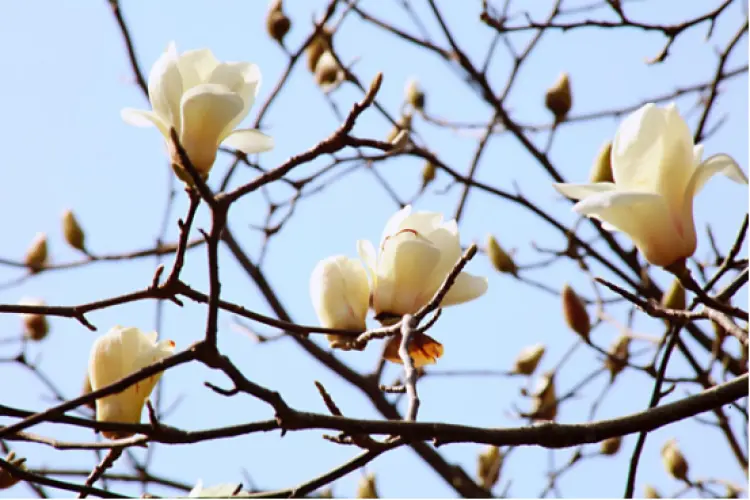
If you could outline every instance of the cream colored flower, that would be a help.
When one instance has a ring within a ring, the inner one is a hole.
[[[171,340],[157,342],[157,332],[143,333],[137,328],[116,326],[107,333],[97,339],[91,349],[88,373],[92,391],[96,391],[121,379],[145,367],[172,355],[175,345]],[[140,423],[141,413],[147,399],[161,376],[160,373],[143,380],[118,393],[96,400],[96,416],[98,421],[125,423]],[[105,431],[103,435],[109,438],[127,437],[128,433]]]
[[[733,159],[725,154],[718,154],[702,161],[703,145],[694,145],[688,125],[681,117],[674,103],[661,109],[650,102],[627,117],[621,124],[616,134],[611,155],[614,183],[576,184],[556,184],[555,188],[565,196],[580,201],[572,209],[578,213],[601,220],[607,228],[622,231],[630,236],[647,261],[657,266],[668,266],[693,254],[697,245],[693,214],[693,199],[703,186],[714,174],[721,173],[738,183],[748,183],[747,178]]]
[[[220,143],[248,154],[267,151],[273,148],[273,138],[253,129],[233,130],[247,115],[255,100],[261,83],[260,69],[255,65],[245,62],[219,62],[210,50],[206,49],[188,51],[178,56],[175,44],[171,42],[167,49],[152,67],[148,83],[148,90],[152,111],[139,110],[127,108],[122,111],[124,121],[137,126],[156,126],[166,139],[174,164],[180,163],[176,153],[171,146],[170,128],[174,128],[191,161],[200,174],[206,177],[212,167]]]
[[[382,236],[379,256],[371,242],[362,239],[357,243],[360,256],[370,271],[372,282],[372,305],[377,317],[399,316],[415,313],[430,300],[462,255],[456,221],[444,222],[441,214],[432,212],[412,212],[410,206],[406,206],[388,221]],[[440,305],[445,306],[463,303],[477,298],[485,293],[488,287],[486,278],[474,276],[462,271]]]
[[[310,283],[310,293],[313,304],[321,325],[327,328],[362,330],[366,330],[366,316],[368,311],[370,290],[367,273],[360,261],[341,255],[326,258],[318,263],[312,273]],[[329,341],[344,344],[355,337],[340,335],[327,335]]]

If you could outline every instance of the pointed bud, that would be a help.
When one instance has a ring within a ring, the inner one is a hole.
[[[739,498],[741,493],[744,491],[740,488],[732,484],[727,484],[725,485],[726,491],[724,498],[732,499],[735,498]]]
[[[425,103],[425,94],[421,89],[416,79],[410,79],[407,83],[404,90],[405,94],[405,99],[414,109],[419,111],[423,111]]]
[[[611,380],[614,380],[615,378],[627,365],[629,357],[629,346],[631,338],[627,335],[621,335],[616,338],[609,351],[609,356],[604,360],[604,365],[610,372]]]
[[[570,86],[569,77],[567,73],[563,72],[555,83],[547,91],[545,97],[545,105],[553,114],[557,123],[564,121],[572,106],[572,94]]]
[[[646,498],[657,499],[662,498],[658,491],[653,487],[650,485],[646,485],[644,488],[644,498]]]
[[[611,160],[612,142],[608,141],[601,147],[590,174],[590,183],[614,182]]]
[[[85,252],[85,234],[79,224],[71,210],[65,210],[62,215],[62,225],[64,237],[68,244],[75,249]]]
[[[317,84],[326,92],[333,90],[342,82],[345,76],[344,72],[330,51],[325,51],[319,58],[315,69],[314,76]]]
[[[688,481],[687,475],[688,471],[688,464],[684,456],[679,449],[675,439],[671,439],[663,445],[661,451],[662,461],[668,473],[678,480]]]
[[[307,66],[310,71],[314,73],[319,60],[325,51],[329,50],[332,46],[332,38],[333,34],[328,27],[323,27],[320,32],[310,43],[305,50],[307,58]]]
[[[399,152],[405,149],[409,142],[409,131],[405,130],[401,130],[391,142],[393,148],[390,152]]]
[[[25,265],[35,272],[41,269],[46,265],[48,257],[48,250],[46,234],[41,232],[36,234],[29,247],[25,256]]]
[[[406,113],[397,120],[396,125],[389,133],[385,141],[392,143],[396,139],[400,132],[404,131],[411,132],[412,120],[412,113]]]
[[[622,436],[615,436],[617,437],[608,438],[601,442],[600,446],[600,450],[601,454],[608,456],[612,456],[616,454],[619,450],[621,446],[622,440]]]
[[[557,414],[558,404],[555,391],[554,373],[549,372],[542,375],[537,386],[536,390],[533,395],[532,410],[527,416],[535,420],[554,420]]]
[[[494,268],[501,273],[508,273],[516,276],[518,269],[513,259],[500,245],[494,236],[488,233],[487,237],[486,250],[489,258]]]
[[[686,306],[686,293],[684,287],[677,278],[671,284],[668,290],[662,295],[662,306],[669,309],[685,310]]]
[[[18,483],[21,479],[15,476],[10,472],[4,469],[0,469],[0,490],[8,489]],[[5,457],[5,461],[18,468],[26,470],[26,466],[24,464],[26,460],[25,458],[17,458],[14,452],[12,451]]]
[[[513,371],[515,373],[526,375],[530,375],[534,372],[545,352],[545,345],[541,343],[538,343],[534,345],[528,346],[522,349],[515,361]]]
[[[356,498],[379,498],[376,487],[375,475],[371,473],[362,477],[358,485],[356,494]]]
[[[37,313],[24,313],[21,314],[23,325],[23,333],[25,338],[35,341],[40,341],[44,339],[49,332],[49,324],[45,315]],[[22,299],[19,303],[20,305],[39,306],[44,306],[46,305],[44,301],[40,299]]]
[[[582,300],[568,284],[565,284],[562,291],[562,301],[563,313],[565,321],[570,328],[581,336],[584,340],[588,341],[591,325],[588,313]]]
[[[480,480],[482,487],[488,490],[492,488],[497,482],[500,476],[500,472],[503,464],[504,458],[503,454],[497,446],[488,446],[483,452],[478,455],[478,460],[477,475]]]
[[[266,19],[266,28],[269,35],[272,39],[276,40],[279,44],[283,45],[283,39],[289,31],[291,26],[291,21],[284,13],[282,9],[282,0],[274,0],[271,4]]]
[[[422,190],[428,185],[435,179],[436,175],[436,169],[435,165],[431,162],[427,161],[424,166],[421,173],[422,181]]]

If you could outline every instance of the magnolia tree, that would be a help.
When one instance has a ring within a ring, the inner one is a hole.
[[[19,206],[23,217],[3,217],[0,370],[0,488],[3,496],[377,497],[602,496],[746,496],[748,455],[747,204],[747,10],[741,0],[663,4],[622,0],[525,2],[369,1],[274,2],[270,5],[175,4],[170,8],[112,0],[80,7],[103,39],[70,35],[71,11],[50,12],[50,27],[26,26],[37,39],[61,45],[67,78],[59,102],[46,93],[41,103],[49,115],[78,113],[55,129],[8,131],[12,144],[0,203],[6,215]],[[10,90],[24,103],[40,99],[33,86],[57,70],[40,63],[23,69],[26,80]],[[48,57],[32,45],[19,49],[26,61]],[[66,148],[38,148],[57,134],[65,136]],[[93,87],[80,80],[94,68],[98,75]],[[34,150],[34,156],[14,160],[15,150]],[[61,177],[53,165],[73,161]],[[91,48],[106,64],[84,55]]]

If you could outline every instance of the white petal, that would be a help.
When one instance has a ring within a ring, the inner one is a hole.
[[[364,329],[366,316],[369,306],[369,299],[370,291],[368,277],[362,264],[359,260],[340,255],[327,258],[318,263],[312,273],[310,283],[310,295],[321,325],[330,328],[355,329]]]
[[[230,91],[224,85],[210,84],[202,84],[194,87],[184,94],[182,104],[182,127],[181,142],[197,170],[203,174],[207,174],[214,162],[218,146],[222,139],[221,135],[228,123],[238,115],[243,109],[243,102],[240,96]]]
[[[236,130],[229,135],[223,142],[225,146],[236,149],[247,154],[259,153],[268,151],[274,148],[274,142],[273,138],[254,129],[243,129]]]
[[[602,183],[584,184],[562,183],[556,183],[552,185],[558,192],[567,197],[574,200],[584,199],[590,196],[606,192],[615,191],[616,187],[615,183],[603,182]]]
[[[697,168],[702,162],[703,155],[704,151],[704,147],[702,144],[698,144],[694,146],[693,151],[693,158],[694,164]]]
[[[430,279],[440,258],[440,251],[427,240],[407,232],[393,237],[386,242],[378,263],[378,281],[374,291],[373,305],[377,313],[384,312],[400,315],[414,313],[430,299],[433,290],[429,289]]]
[[[143,127],[147,127],[156,126],[165,138],[169,138],[169,127],[161,118],[151,111],[141,110],[130,108],[125,108],[121,110],[121,118],[127,123],[134,126]]]
[[[221,83],[228,86],[232,91],[237,93],[243,98],[244,104],[243,112],[239,114],[236,118],[229,123],[225,132],[227,134],[236,128],[242,120],[246,117],[253,105],[260,85],[261,78],[259,68],[254,64],[242,62],[233,62],[229,63],[223,63],[216,67],[209,78],[210,83]]]
[[[589,197],[573,206],[574,211],[587,216],[596,218],[627,234],[648,261],[655,265],[666,266],[681,258],[689,257],[695,251],[696,243],[695,229],[692,218],[692,213],[672,212],[662,196],[650,193],[622,192],[608,192]]]
[[[411,213],[412,208],[411,205],[406,205],[389,219],[386,223],[381,239],[381,243],[389,236],[396,233],[401,227],[403,220],[407,218]]]
[[[213,54],[209,49],[194,50],[187,51],[180,56],[178,62],[179,70],[182,76],[183,84],[183,93],[195,86],[206,82],[209,76],[219,63]]]
[[[482,296],[488,290],[488,278],[475,276],[465,272],[461,272],[441,303],[442,307],[464,303]]]
[[[748,184],[748,180],[746,176],[734,159],[726,154],[718,154],[712,156],[702,163],[699,166],[695,171],[688,187],[687,196],[693,197],[698,194],[707,181],[716,174],[720,173],[726,176],[735,182],[742,184]]]
[[[688,126],[673,105],[665,108],[659,108],[649,103],[627,117],[619,127],[613,143],[612,158],[614,180],[620,190],[657,193],[662,195],[673,210],[678,210],[683,204],[685,189],[694,170],[692,137]]]
[[[149,99],[153,110],[165,123],[179,126],[180,101],[183,91],[183,82],[178,66],[178,57],[175,46],[172,42],[167,49],[154,64],[149,75],[148,84]]]
[[[360,258],[371,273],[376,273],[377,267],[377,253],[372,243],[368,240],[357,240],[357,250]]]

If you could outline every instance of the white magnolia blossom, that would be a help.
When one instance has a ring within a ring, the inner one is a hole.
[[[579,201],[573,208],[577,213],[601,220],[607,229],[621,231],[629,235],[646,260],[657,266],[669,266],[692,255],[696,248],[697,242],[693,214],[693,198],[714,174],[721,173],[738,183],[748,183],[747,178],[733,159],[725,154],[718,154],[702,161],[703,145],[694,145],[691,131],[674,104],[661,109],[650,102],[627,117],[618,128],[613,144],[611,156],[614,183],[576,184],[556,184],[555,188],[565,196]]]
[[[313,304],[321,325],[327,328],[362,330],[366,329],[366,317],[369,306],[369,300],[370,290],[367,272],[360,261],[341,255],[327,258],[319,262],[313,271],[310,282],[310,293]]]
[[[191,162],[199,173],[206,177],[214,162],[220,143],[248,154],[271,150],[274,144],[272,138],[254,129],[233,130],[246,117],[256,98],[261,82],[260,69],[254,64],[243,62],[219,62],[209,49],[191,50],[179,55],[174,43],[170,43],[167,49],[152,67],[148,81],[148,90],[152,111],[139,110],[127,108],[122,111],[124,121],[137,126],[156,126],[167,142],[174,164],[180,164],[176,151],[171,146],[170,129],[174,128]]]
[[[113,383],[143,368],[172,355],[175,345],[171,340],[157,342],[157,332],[144,333],[137,328],[116,326],[95,341],[90,354],[88,373],[92,391],[95,391]],[[96,400],[96,417],[99,422],[140,423],[142,411],[146,401],[161,376],[161,372],[135,384],[120,392]],[[111,438],[125,437],[127,433],[103,431],[103,436]]]
[[[377,316],[398,316],[415,313],[430,300],[462,255],[456,221],[444,222],[442,214],[423,211],[412,213],[410,205],[397,212],[387,223],[381,239],[379,255],[371,242],[362,239],[357,243],[360,256],[370,271],[372,282],[372,306]],[[470,301],[484,294],[488,288],[487,279],[461,272],[441,303],[442,307]]]

